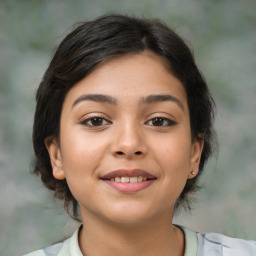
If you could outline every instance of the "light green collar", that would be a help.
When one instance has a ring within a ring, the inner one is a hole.
[[[184,232],[185,238],[185,252],[184,256],[197,256],[198,243],[197,238],[196,232],[193,231],[187,228],[182,226],[177,226]],[[78,228],[71,238],[69,242],[70,242],[70,251],[71,255],[82,256],[78,243],[78,234],[79,230]]]
[[[179,226],[182,230],[184,232],[185,238],[185,252],[184,256],[197,256],[198,243],[197,238],[196,232],[193,231],[185,227],[181,226]]]

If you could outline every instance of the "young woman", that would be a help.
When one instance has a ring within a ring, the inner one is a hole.
[[[220,234],[195,232],[183,227],[172,224],[173,213],[179,207],[189,207],[189,195],[198,188],[197,183],[206,162],[213,150],[214,136],[212,125],[214,113],[214,104],[204,80],[196,67],[192,54],[181,38],[169,28],[157,20],[146,20],[119,15],[110,15],[88,22],[82,23],[61,42],[44,76],[37,93],[37,103],[34,123],[33,140],[36,159],[34,172],[39,174],[46,187],[54,191],[56,197],[63,199],[67,210],[72,209],[72,217],[77,218],[81,217],[82,224],[72,237],[63,242],[29,254],[31,256],[47,255],[100,256],[114,255],[135,256],[221,256],[256,255],[256,242],[230,238]]]

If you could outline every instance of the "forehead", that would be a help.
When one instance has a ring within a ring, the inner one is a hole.
[[[162,58],[151,52],[146,51],[139,54],[128,55],[120,57],[118,57],[101,64],[97,67],[88,75],[71,88],[67,95],[66,99],[71,105],[81,94],[96,93],[110,95],[116,98],[122,98],[128,100],[138,100],[151,94],[170,94],[180,99],[186,105],[187,100],[186,97],[186,93],[183,85],[180,80],[176,78],[166,66]]]

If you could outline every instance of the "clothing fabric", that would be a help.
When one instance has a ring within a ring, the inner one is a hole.
[[[215,233],[204,233],[196,232],[184,227],[179,226],[184,231],[185,239],[185,252],[184,256],[256,256],[256,241],[245,240],[236,238],[232,238],[221,234]],[[79,247],[78,240],[78,235],[79,229],[77,229],[73,235],[62,243],[55,244],[44,249],[35,251],[23,256],[83,256]]]

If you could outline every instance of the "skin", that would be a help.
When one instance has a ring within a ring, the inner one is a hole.
[[[48,138],[44,140],[50,156],[53,169],[53,174],[56,179],[66,179],[72,193],[80,205],[83,227],[79,235],[79,242],[82,253],[86,255],[165,255],[180,256],[184,254],[184,236],[182,231],[172,224],[172,219],[175,202],[184,188],[187,179],[191,179],[197,174],[203,145],[202,141],[192,140],[191,136],[189,114],[186,93],[181,82],[165,67],[161,58],[150,52],[146,51],[140,54],[119,57],[99,66],[91,73],[73,87],[66,96],[62,109],[60,129],[60,146],[56,139]],[[122,193],[107,184],[99,178],[119,168],[124,169],[142,169],[156,177],[153,183],[146,188],[134,193]],[[170,95],[176,100],[165,100],[143,103],[143,99],[150,95]],[[86,96],[93,94],[112,96],[113,102],[96,102]]]

